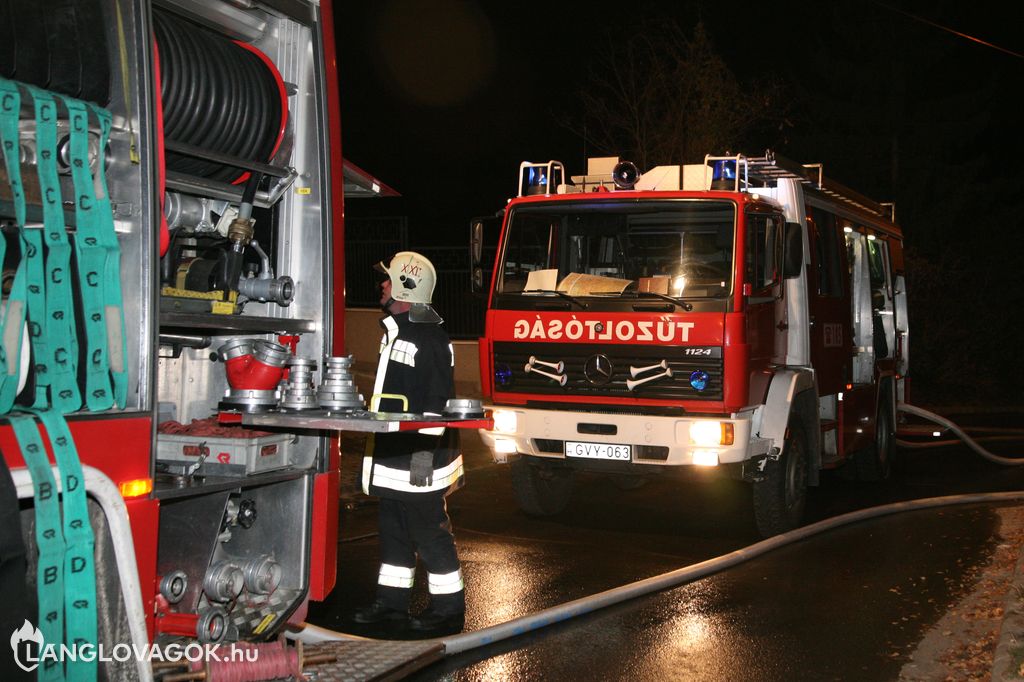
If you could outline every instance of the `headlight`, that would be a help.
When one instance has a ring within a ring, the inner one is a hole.
[[[494,410],[492,415],[494,422],[494,431],[500,433],[515,433],[517,430],[517,415],[514,411],[504,410]]]
[[[690,424],[690,440],[693,445],[704,447],[723,445],[732,445],[734,441],[734,431],[733,424],[729,422],[709,421],[697,421]]]

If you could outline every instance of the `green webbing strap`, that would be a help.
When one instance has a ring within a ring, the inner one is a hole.
[[[30,409],[45,426],[62,479],[63,532],[65,544],[64,565],[64,601],[66,634],[64,642],[76,645],[80,651],[85,643],[97,646],[98,634],[96,603],[96,585],[94,559],[94,537],[89,518],[84,475],[70,430],[63,417],[55,411]],[[90,662],[78,657],[73,661],[66,661],[67,679],[73,682],[95,681],[97,668],[95,656]]]
[[[18,121],[20,109],[20,93],[16,85],[0,77],[0,151],[2,151],[17,222],[21,225],[25,220],[25,200],[20,178],[20,150],[18,134]],[[0,385],[6,380],[7,370],[6,352],[0,343]],[[3,262],[6,254],[6,239],[0,238],[0,266]]]
[[[82,406],[77,379],[78,344],[71,284],[71,247],[67,237],[56,158],[58,113],[56,101],[51,93],[31,86],[27,86],[35,101],[37,168],[41,190],[44,225],[43,232],[47,250],[45,267],[46,311],[43,330],[49,355],[42,355],[36,351],[37,385],[42,375],[47,375],[50,388],[50,402],[55,410],[63,414],[78,410]],[[38,387],[36,407],[45,406],[45,387],[41,403]]]
[[[70,119],[70,145],[71,167],[75,196],[76,231],[75,237],[77,268],[87,346],[85,364],[86,386],[85,401],[89,410],[98,411],[109,409],[113,404],[108,358],[107,327],[104,308],[105,298],[103,293],[106,253],[100,238],[102,227],[88,158],[88,112],[85,103],[68,97],[63,97]]]
[[[16,396],[20,373],[21,348],[26,310],[26,258],[20,258],[4,314],[0,340],[4,361],[3,371],[0,375],[0,413],[9,412]],[[21,96],[17,85],[12,82],[0,79],[0,137],[4,151],[5,162],[14,201],[16,221],[23,233],[25,221],[25,199],[21,181],[18,124]],[[26,248],[24,241],[21,248]]]
[[[26,321],[29,341],[33,349],[36,389],[36,407],[48,406],[47,391],[50,379],[46,360],[49,356],[46,328],[46,303],[44,257],[41,229],[29,229],[23,226],[20,230],[22,253],[21,263],[25,270],[25,292],[27,307]]]
[[[44,231],[25,229],[25,202],[21,184],[18,126],[21,96],[17,85],[0,78],[0,135],[20,232],[22,252],[3,320],[0,354],[12,359],[0,375],[0,412],[9,412],[17,391],[22,332],[27,306],[29,335],[35,356],[36,407],[48,405],[50,388],[55,410],[28,409],[44,424],[62,478],[63,526],[56,485],[35,418],[17,414],[7,415],[33,480],[38,561],[39,627],[47,644],[96,645],[98,638],[94,552],[95,541],[89,518],[84,476],[71,433],[61,413],[77,409],[81,404],[76,375],[77,343],[70,278],[71,247],[67,240],[56,159],[58,110],[53,94],[25,85],[35,101],[37,161],[44,221]],[[106,248],[101,242],[104,209],[115,248],[117,243],[105,183],[96,188],[102,196],[98,209],[88,168],[88,114],[82,103],[71,101],[68,107],[71,120],[71,165],[76,197],[76,216],[87,256],[79,259],[79,270],[94,264],[84,277],[102,284],[100,276],[88,277],[103,272]],[[97,662],[79,657],[67,661],[67,680],[96,680]],[[37,680],[65,680],[62,663],[49,656],[41,662]],[[97,307],[101,314],[95,328],[103,330],[104,297],[83,286],[83,308],[88,313]],[[97,113],[104,131],[100,147],[104,149],[111,121]],[[123,323],[118,272],[118,322],[123,344]],[[109,375],[105,372],[107,401],[109,406]],[[0,263],[3,258],[4,239],[0,235]],[[124,352],[119,353],[121,370],[125,370]],[[104,158],[101,150],[98,168],[104,169]],[[44,264],[43,240],[48,247]]]
[[[39,613],[37,626],[43,635],[44,641],[59,646],[64,640],[63,624],[64,591],[63,576],[65,548],[61,525],[56,483],[34,419],[25,415],[9,415],[8,418],[33,481],[35,506],[36,540],[39,552],[37,575],[37,585]],[[43,682],[63,680],[63,670],[59,660],[49,656],[41,662],[36,678]]]
[[[105,153],[111,130],[111,113],[93,104],[89,103],[89,107],[100,123],[101,136],[98,150],[96,188],[97,208],[100,219],[100,242],[106,253],[103,289],[110,371],[113,383],[114,401],[117,407],[122,409],[126,406],[128,387],[127,351],[120,272],[120,247],[114,226],[112,205],[107,188],[105,169]]]
[[[41,230],[22,228],[21,237],[26,278],[27,325],[29,341],[33,348],[36,389],[35,407],[48,407],[47,388],[51,382],[47,360],[50,356],[46,326],[46,302],[44,256]]]

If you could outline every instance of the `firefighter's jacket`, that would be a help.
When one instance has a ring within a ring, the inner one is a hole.
[[[442,415],[447,399],[454,397],[453,365],[455,356],[447,334],[439,324],[410,322],[408,313],[386,316],[381,322],[385,332],[381,342],[381,351],[370,408],[379,412],[405,412]],[[458,430],[450,428],[431,428],[412,431],[372,435],[363,461],[362,489],[365,494],[395,499],[424,499],[425,495],[442,496],[463,485],[463,467]],[[433,452],[433,483],[422,487],[410,484],[410,461],[412,453],[424,450]]]

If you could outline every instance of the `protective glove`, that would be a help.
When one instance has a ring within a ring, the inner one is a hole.
[[[422,487],[427,486],[432,484],[433,472],[433,453],[429,451],[419,451],[411,454],[410,471],[410,482],[413,486]]]

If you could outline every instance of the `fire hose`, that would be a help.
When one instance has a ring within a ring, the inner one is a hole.
[[[1024,490],[1009,492],[970,494],[930,498],[889,504],[855,511],[820,521],[761,541],[726,554],[632,583],[558,605],[518,618],[475,631],[437,639],[443,646],[445,656],[450,656],[514,637],[599,610],[603,608],[703,578],[754,559],[782,547],[843,526],[893,514],[952,505],[1007,502],[1024,500]],[[333,641],[366,640],[307,623],[300,632],[288,633],[288,637],[310,645]]]
[[[985,459],[994,463],[1006,466],[1019,466],[1024,465],[1024,458],[1009,458],[996,455],[983,448],[979,443],[953,422],[939,415],[916,406],[903,403],[897,406],[897,410],[919,417],[940,425],[949,430],[974,451]],[[917,449],[945,445],[950,441],[924,443],[918,443],[901,440],[895,442],[902,447],[913,448]]]
[[[445,656],[450,656],[523,634],[613,605],[700,579],[754,559],[782,547],[843,526],[889,515],[953,505],[1008,502],[1024,500],[1024,490],[1007,492],[966,494],[900,502],[858,510],[827,519],[780,534],[726,554],[632,583],[558,605],[522,617],[474,631],[433,640],[443,645]],[[1014,466],[1024,464],[1024,458],[1019,460],[994,455],[983,448],[954,423],[938,415],[914,406],[901,404],[899,410],[940,424],[955,434],[978,454],[995,463]],[[307,644],[363,639],[306,623],[301,631],[287,635]]]

